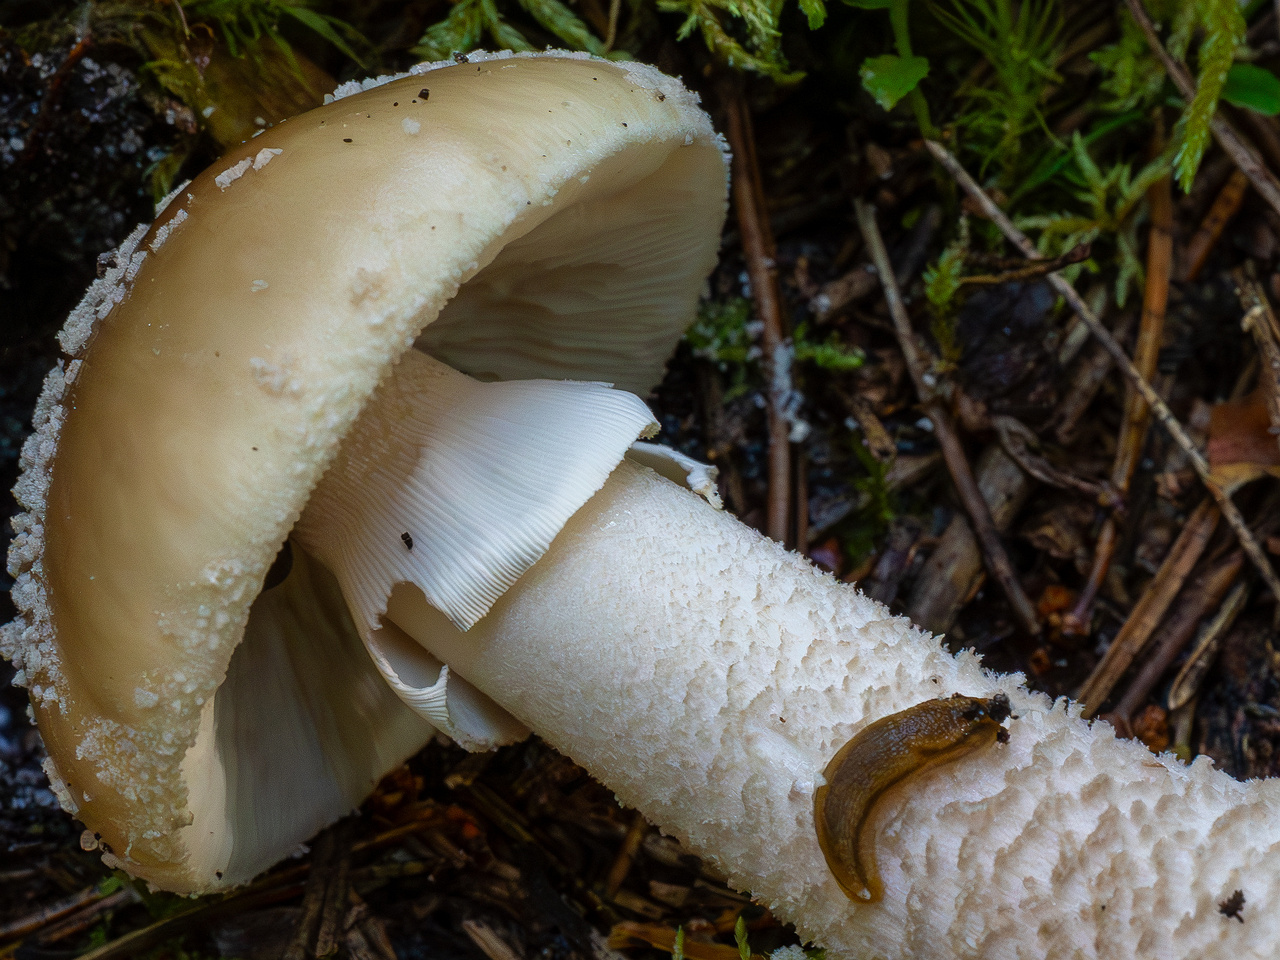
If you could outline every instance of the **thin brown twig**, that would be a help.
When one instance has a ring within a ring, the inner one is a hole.
[[[43,948],[89,929],[101,922],[103,914],[109,914],[141,901],[133,886],[126,886],[54,922],[40,928],[37,935],[11,945],[15,953],[19,946],[34,944]],[[4,956],[7,947],[0,951],[0,956]]]
[[[1143,306],[1133,361],[1141,376],[1148,381],[1154,376],[1163,335],[1172,268],[1173,240],[1172,178],[1167,174],[1149,188],[1150,221]],[[1147,405],[1131,385],[1126,392],[1125,407],[1110,480],[1113,491],[1122,499],[1126,496],[1147,439],[1151,413]],[[1119,537],[1119,519],[1113,514],[1105,519],[1097,540],[1091,570],[1075,606],[1063,619],[1063,632],[1079,635],[1087,633],[1094,602],[1110,568]],[[1163,147],[1162,132],[1157,134],[1152,153],[1157,155]]]
[[[1221,188],[1197,230],[1186,246],[1183,282],[1190,282],[1197,278],[1209,255],[1221,237],[1227,225],[1240,209],[1249,185],[1248,178],[1237,168]]]
[[[1280,442],[1280,326],[1264,291],[1250,270],[1237,269],[1233,274],[1238,296],[1246,312],[1242,320],[1242,328],[1253,336],[1260,357],[1259,384],[1265,399],[1271,423],[1272,432]]]
[[[1277,600],[1275,618],[1280,625],[1280,581],[1261,546],[1253,535],[1239,510],[1211,473],[1208,462],[1172,412],[1135,366],[1124,350],[1069,282],[1057,275],[1051,275],[1049,281],[1105,348],[1175,442],[1183,451],[1235,534],[1242,547]],[[1039,255],[1032,243],[978,185],[950,152],[937,142],[925,141],[929,151],[1010,241],[1030,258]]]
[[[885,297],[903,355],[925,412],[933,424],[935,436],[963,505],[968,513],[991,574],[1003,590],[1021,627],[1032,635],[1039,634],[1040,625],[1035,608],[1023,589],[1005,550],[987,504],[975,480],[949,412],[930,384],[929,365],[912,329],[876,220],[874,207],[855,199],[855,213],[867,247],[880,277]]]
[[[1243,551],[1236,549],[1226,558],[1213,565],[1196,577],[1163,624],[1155,647],[1145,656],[1141,668],[1128,686],[1113,712],[1127,725],[1129,719],[1147,699],[1161,677],[1191,640],[1201,622],[1222,604],[1228,592],[1238,577],[1244,563]]]
[[[766,534],[773,539],[785,543],[789,532],[788,516],[791,504],[790,428],[782,408],[786,400],[786,385],[779,375],[778,358],[784,346],[785,330],[776,270],[776,249],[765,205],[749,110],[741,89],[726,82],[723,88],[727,120],[727,136],[732,153],[732,194],[756,312],[763,324],[762,340],[763,364],[768,384],[768,496],[766,510]]]
[[[338,840],[333,829],[323,831],[312,843],[311,869],[306,883],[301,910],[291,939],[284,953],[284,960],[308,960],[316,955],[314,947],[324,913],[329,882],[335,859],[339,856]]]
[[[808,472],[809,463],[807,453],[803,447],[797,450],[794,460],[795,466],[794,488],[795,494],[795,550],[805,556],[809,556],[809,495]]]
[[[1201,556],[1217,526],[1220,513],[1209,499],[1205,499],[1190,516],[1155,576],[1130,612],[1127,619],[1103,656],[1077,694],[1077,698],[1083,703],[1085,717],[1094,715],[1154,632]]]
[[[1190,703],[1197,694],[1202,682],[1216,658],[1226,634],[1245,605],[1249,591],[1247,582],[1240,582],[1222,604],[1214,618],[1206,627],[1196,642],[1196,646],[1170,686],[1167,701],[1169,711],[1178,710]]]
[[[648,822],[641,814],[636,813],[611,866],[605,884],[605,895],[611,899],[615,897],[625,881],[631,870],[649,827]]]
[[[1073,441],[1079,424],[1113,367],[1115,361],[1102,345],[1096,343],[1092,349],[1076,366],[1070,377],[1070,389],[1055,413],[1054,435],[1059,444],[1068,445]],[[1133,319],[1130,314],[1119,318],[1114,325],[1114,334],[1119,338],[1127,338]]]
[[[1024,261],[1022,265],[1006,269],[996,274],[966,276],[959,280],[959,286],[996,286],[1014,282],[1023,282],[1039,278],[1062,269],[1067,266],[1082,262],[1089,258],[1091,250],[1090,244],[1079,244],[1071,250],[1056,258],[1037,261]]]
[[[1226,117],[1216,112],[1210,123],[1211,130],[1220,147],[1229,155],[1259,193],[1276,211],[1280,213],[1280,183],[1267,168],[1251,144],[1247,142]],[[1190,102],[1196,94],[1196,85],[1186,67],[1170,55],[1163,45],[1150,18],[1140,0],[1125,0],[1128,10],[1142,31],[1147,42],[1186,101]]]
[[[61,919],[104,897],[97,886],[90,886],[53,903],[36,908],[33,912],[28,913],[0,926],[0,940],[7,940],[22,936]]]

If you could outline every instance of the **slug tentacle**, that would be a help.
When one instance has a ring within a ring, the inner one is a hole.
[[[1006,742],[1009,735],[1001,723],[1011,715],[1008,698],[1002,693],[988,699],[955,695],[950,698],[927,701],[878,720],[860,731],[836,753],[824,771],[826,782],[815,794],[815,821],[819,845],[833,874],[850,900],[874,904],[883,898],[883,888],[875,858],[875,837],[870,827],[877,802],[892,787],[921,772],[958,759],[993,742]]]

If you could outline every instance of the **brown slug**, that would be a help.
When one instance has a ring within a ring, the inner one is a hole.
[[[875,836],[869,828],[875,806],[886,791],[910,777],[938,765],[954,761],[988,744],[1009,739],[1002,722],[1010,716],[1009,699],[1001,692],[988,700],[960,695],[927,701],[883,718],[862,729],[836,753],[823,772],[827,783],[816,791],[814,813],[819,845],[833,874],[850,900],[869,903],[881,901],[883,889],[875,858]]]

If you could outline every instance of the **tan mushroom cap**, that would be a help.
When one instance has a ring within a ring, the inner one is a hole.
[[[315,725],[343,730],[329,764],[350,763],[322,802],[295,795],[296,809],[254,814],[276,849],[252,856],[195,836],[221,827],[191,820],[194,806],[215,810],[261,768],[234,770],[210,743],[213,725],[252,724],[252,717],[225,717],[213,707],[269,567],[361,407],[425,327],[419,346],[480,378],[544,377],[610,381],[636,391],[656,382],[714,261],[726,195],[722,146],[691,93],[651,68],[555,55],[497,57],[427,68],[350,95],[274,128],[238,148],[179,192],[135,248],[121,249],[117,270],[96,285],[63,334],[72,363],[51,375],[18,493],[26,509],[11,558],[21,618],[5,629],[3,647],[30,689],[59,795],[129,871],[176,891],[244,880],[359,800],[380,775],[420,746],[431,730],[384,687],[339,610],[331,616],[333,667],[348,693],[322,717],[328,679],[312,679],[305,708]],[[294,637],[288,656],[306,659]]]

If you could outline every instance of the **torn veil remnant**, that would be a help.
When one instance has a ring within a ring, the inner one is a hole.
[[[10,558],[20,616],[3,634],[50,750],[49,775],[64,805],[101,836],[109,861],[170,889],[199,892],[245,881],[357,802],[438,727],[473,748],[511,740],[533,728],[836,957],[1271,956],[1280,937],[1280,877],[1280,791],[1148,753],[964,655],[953,657],[901,619],[663,477],[692,472],[676,457],[630,446],[653,422],[635,395],[655,382],[714,262],[726,197],[722,145],[690,93],[648,67],[554,55],[480,57],[342,91],[347,96],[268,131],[176,194],[150,231],[135,233],[63,331],[68,360],[49,376],[17,493],[24,508]],[[873,803],[866,823],[884,896],[878,904],[851,903],[822,856],[813,805],[831,754],[873,722],[954,692],[1012,704],[1008,742],[929,769]],[[1228,923],[1217,907],[1238,891],[1259,909]]]

